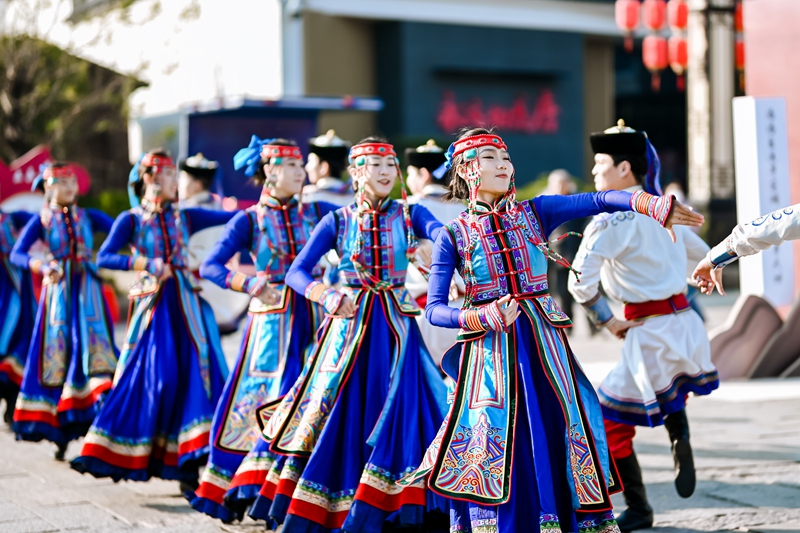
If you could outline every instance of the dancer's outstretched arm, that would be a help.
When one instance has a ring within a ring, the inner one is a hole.
[[[702,292],[710,295],[716,287],[720,294],[725,294],[722,284],[722,268],[742,257],[756,254],[773,246],[777,246],[788,240],[800,239],[800,203],[773,212],[748,223],[737,225],[729,236],[710,250],[705,258],[697,266],[692,276],[700,287]]]

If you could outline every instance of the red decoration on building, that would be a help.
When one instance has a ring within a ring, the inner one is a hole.
[[[641,5],[639,0],[617,0],[615,6],[615,17],[617,25],[623,32],[625,36],[625,50],[629,53],[633,51],[633,39],[632,34],[639,24],[640,11]]]
[[[688,65],[688,45],[686,37],[681,34],[675,34],[670,38],[668,43],[669,59],[670,66],[677,76],[677,86],[680,91],[685,91],[685,77],[684,75]]]
[[[689,8],[686,0],[670,0],[667,4],[667,12],[668,24],[673,32],[681,32],[686,30],[688,23]]]
[[[735,31],[739,33],[744,32],[743,21],[743,4],[738,1],[735,7],[734,18],[734,23]]]
[[[643,60],[646,67],[652,74],[652,87],[655,92],[660,91],[660,72],[669,66],[669,52],[667,39],[659,35],[648,35],[643,41]]]
[[[454,92],[450,91],[445,92],[436,119],[437,126],[444,132],[449,134],[466,125],[475,126],[496,127],[505,132],[514,132],[528,134],[556,134],[559,129],[560,108],[556,103],[553,94],[550,90],[543,90],[529,110],[529,97],[523,94],[516,97],[510,105],[490,104],[487,109],[480,98],[475,98],[467,102],[459,103]]]
[[[735,65],[738,70],[744,70],[745,64],[745,49],[743,40],[737,40],[735,44]]]
[[[736,3],[734,19],[735,35],[735,64],[740,89],[743,93],[745,90],[745,52],[743,18],[743,3],[740,1]]]
[[[30,192],[32,182],[39,173],[40,166],[52,160],[48,146],[39,145],[7,166],[0,160],[0,201],[4,201],[13,196]],[[80,195],[88,192],[90,185],[90,178],[86,169],[75,163],[70,163],[77,179]]]
[[[667,9],[665,0],[645,0],[642,4],[642,20],[645,26],[650,30],[654,32],[658,32],[663,29],[666,23],[666,13]]]

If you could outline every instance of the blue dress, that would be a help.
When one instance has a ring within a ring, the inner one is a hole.
[[[431,323],[440,327],[461,328],[459,342],[446,353],[441,366],[456,382],[449,412],[418,471],[401,483],[410,483],[425,479],[431,491],[450,499],[451,531],[479,533],[513,533],[537,530],[590,533],[619,531],[613,516],[610,494],[621,490],[609,458],[601,410],[596,393],[571,351],[564,329],[572,324],[550,296],[547,281],[548,262],[542,250],[552,231],[567,220],[607,212],[631,210],[631,194],[613,191],[594,194],[539,197],[510,209],[505,198],[493,206],[478,203],[477,227],[470,228],[470,216],[465,213],[448,224],[435,243],[426,314]],[[509,294],[519,303],[521,314],[506,332],[484,331],[467,321],[462,311],[448,306],[449,285],[456,269],[462,274],[474,299],[469,309],[476,309]],[[471,254],[474,278],[463,270],[470,236],[478,242]]]
[[[3,312],[0,316],[0,398],[6,398],[9,413],[13,411],[22,378],[33,329],[36,307],[30,270],[17,267],[10,261],[10,254],[19,230],[28,222],[33,215],[23,211],[7,213],[0,211],[0,308]]]
[[[72,206],[60,208],[45,208],[40,216],[31,218],[23,230],[11,253],[11,260],[19,268],[29,268],[32,259],[28,252],[36,240],[42,240],[47,250],[47,261],[57,261],[63,274],[58,283],[45,285],[42,290],[14,418],[14,429],[17,439],[36,441],[46,439],[61,446],[84,435],[99,409],[106,392],[110,389],[118,355],[113,338],[113,326],[102,291],[102,283],[92,260],[94,232],[108,233],[112,218],[99,211]]]
[[[223,505],[225,494],[229,490],[233,476],[245,456],[260,439],[260,431],[256,419],[256,409],[284,395],[297,379],[313,346],[313,339],[322,317],[322,308],[285,285],[284,279],[291,263],[306,243],[313,229],[324,215],[336,208],[326,203],[305,204],[301,211],[295,198],[284,203],[273,197],[269,197],[261,203],[237,214],[226,226],[225,230],[200,268],[200,274],[221,287],[247,293],[261,278],[266,279],[281,296],[278,302],[269,306],[256,298],[252,299],[237,361],[227,381],[213,419],[211,437],[211,452],[199,486],[190,499],[193,508],[227,522],[238,514]],[[259,277],[251,277],[228,270],[225,265],[239,250],[249,250]],[[322,271],[318,266],[314,277],[321,277]]]
[[[180,210],[173,204],[167,204],[162,208],[145,204],[120,214],[98,254],[98,263],[101,267],[119,270],[138,270],[138,278],[128,294],[131,301],[125,342],[111,391],[85,438],[81,455],[72,462],[73,469],[99,477],[145,481],[152,476],[168,479],[195,480],[198,476],[197,467],[205,463],[209,450],[209,435],[213,411],[220,396],[227,372],[216,324],[210,306],[195,292],[196,280],[187,265],[187,246],[191,232],[226,223],[234,214],[195,208]],[[159,277],[163,263],[172,266],[173,276],[161,282]],[[116,253],[122,247],[130,247],[134,255],[129,256]]]
[[[407,236],[401,203],[386,199],[376,207],[369,206],[359,222],[354,204],[326,215],[288,272],[287,283],[299,293],[315,287],[313,271],[323,254],[334,248],[341,259],[339,269],[344,285],[342,290],[354,303],[357,311],[352,318],[327,317],[319,332],[313,362],[299,386],[276,407],[263,432],[274,453],[303,460],[302,473],[298,472],[282,531],[286,533],[341,531],[379,533],[387,521],[400,526],[421,526],[426,511],[434,510],[436,503],[422,484],[401,488],[396,481],[417,467],[445,412],[446,389],[423,342],[414,317],[421,311],[405,289]],[[423,206],[411,206],[411,222],[416,236],[433,239],[442,226]],[[363,286],[351,258],[360,221],[363,226],[364,245],[359,260],[374,280]]]

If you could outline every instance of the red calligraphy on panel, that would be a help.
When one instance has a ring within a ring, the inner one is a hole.
[[[502,131],[529,134],[553,134],[558,132],[560,109],[555,100],[553,93],[549,90],[543,90],[530,107],[529,98],[525,93],[517,96],[509,106],[498,104],[485,105],[482,99],[474,98],[465,102],[458,102],[454,92],[450,91],[445,92],[436,117],[436,123],[441,130],[447,133],[452,133],[462,126],[496,127]]]

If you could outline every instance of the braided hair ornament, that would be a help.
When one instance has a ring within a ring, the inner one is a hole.
[[[445,170],[450,171],[453,167],[453,162],[457,155],[463,154],[464,162],[458,166],[464,170],[461,176],[467,184],[469,192],[467,213],[469,234],[463,263],[464,277],[467,282],[467,291],[464,302],[464,308],[469,307],[473,301],[478,282],[472,259],[472,255],[480,239],[478,220],[479,214],[482,210],[478,205],[478,193],[481,183],[481,169],[478,151],[480,147],[488,146],[507,151],[507,146],[499,135],[488,133],[464,137],[452,143],[446,153]],[[577,279],[581,272],[576,271],[565,259],[552,249],[550,241],[543,241],[535,236],[524,219],[516,200],[515,174],[512,173],[507,192],[495,203],[493,210],[503,216],[509,216],[521,229],[526,239],[535,246],[546,258],[564,266],[574,273]],[[570,231],[556,240],[557,241],[571,235],[580,235]]]
[[[419,242],[413,230],[405,185],[399,174],[400,165],[394,146],[388,143],[376,142],[363,142],[351,147],[348,158],[350,163],[354,168],[354,178],[356,185],[356,207],[357,229],[355,245],[350,257],[363,287],[371,291],[384,290],[392,287],[389,283],[374,276],[360,260],[365,245],[364,226],[364,215],[368,213],[370,207],[366,197],[366,184],[368,180],[367,157],[372,156],[384,157],[389,156],[394,157],[401,185],[403,215],[406,233],[407,248],[406,252],[407,260],[417,265],[416,254]]]

